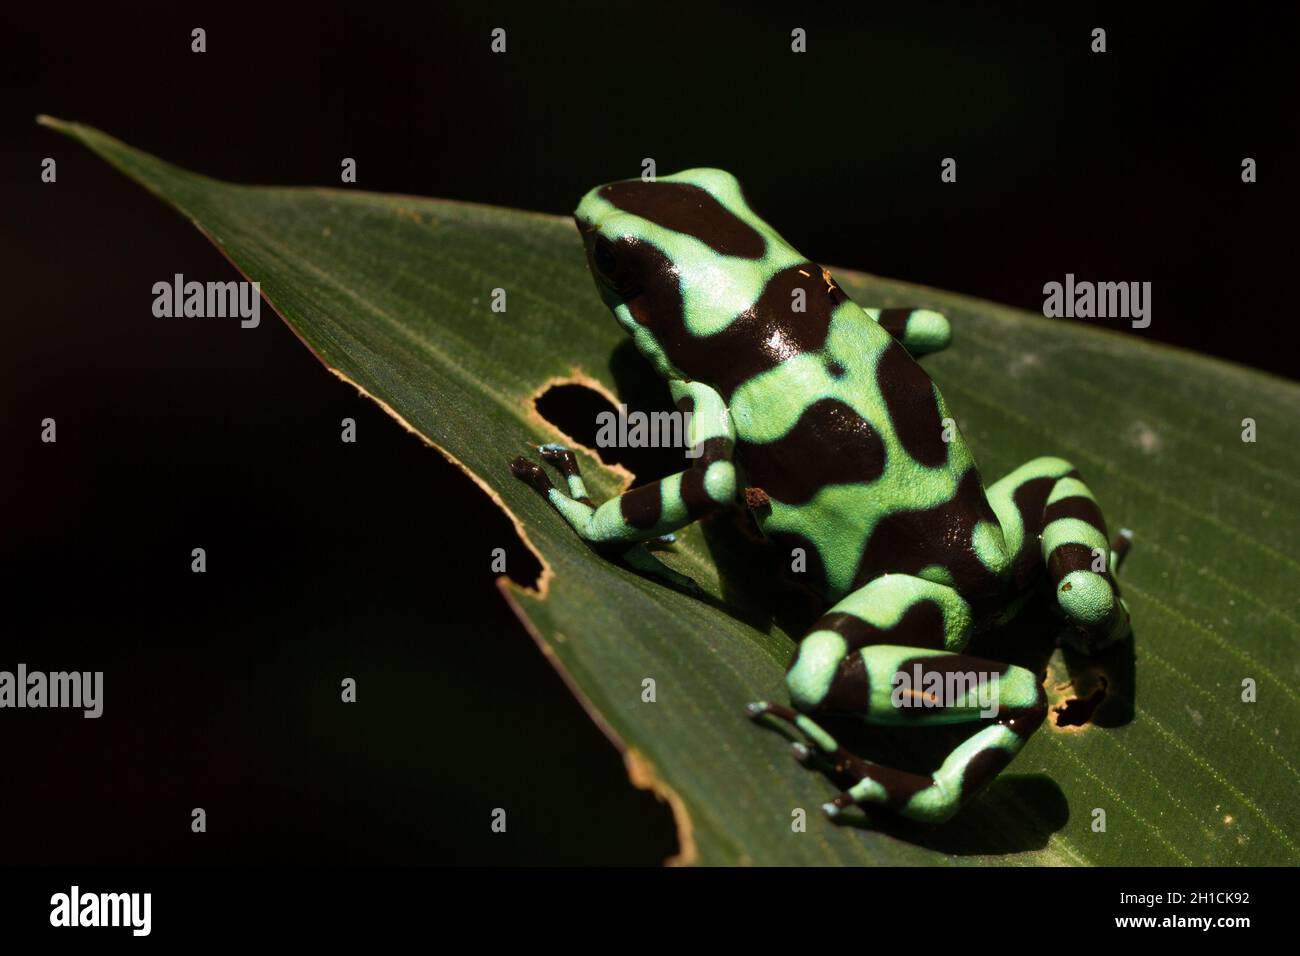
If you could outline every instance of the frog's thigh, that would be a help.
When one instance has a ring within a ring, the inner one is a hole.
[[[858,715],[871,724],[920,726],[1002,718],[1039,707],[1043,691],[1033,671],[955,652],[965,646],[971,626],[971,614],[965,601],[951,588],[907,575],[890,574],[873,580],[832,608],[800,643],[785,678],[793,707],[806,714]]]
[[[553,486],[537,464],[521,458],[511,464],[516,475],[530,483],[549,500],[581,537],[594,543],[634,544],[655,539],[686,526],[721,505],[734,501],[736,492],[735,468],[731,460],[736,437],[726,407],[718,393],[702,383],[671,382],[670,386],[680,412],[690,412],[685,432],[692,465],[682,472],[632,489],[595,508],[587,495],[572,454],[555,446],[543,446],[541,453],[565,475],[569,495]]]
[[[883,668],[886,660],[870,652],[873,647],[882,645],[914,651],[919,649],[957,651],[965,648],[973,621],[968,603],[953,588],[907,574],[886,574],[874,579],[841,600],[816,621],[800,642],[785,679],[794,706],[805,712],[834,711],[866,714],[871,711],[872,692],[869,672],[873,659]]]
[[[1016,582],[1022,588],[1030,584],[1045,565],[1059,610],[1096,646],[1103,646],[1128,634],[1129,620],[1114,575],[1116,556],[1107,535],[1106,523],[1095,497],[1072,464],[1060,458],[1044,457],[1032,460],[990,486],[986,495],[1002,527]],[[1118,552],[1127,543],[1122,535],[1114,544]]]
[[[874,309],[863,310],[895,338],[915,358],[943,350],[950,344],[952,335],[949,320],[941,313],[927,309],[900,308]]]

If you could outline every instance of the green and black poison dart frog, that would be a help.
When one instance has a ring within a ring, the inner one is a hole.
[[[1088,653],[1127,637],[1130,623],[1113,575],[1130,537],[1123,531],[1112,547],[1095,497],[1070,463],[1055,457],[1035,458],[986,488],[937,388],[915,359],[950,343],[949,321],[927,309],[863,309],[850,300],[828,271],[803,257],[752,211],[735,176],[717,169],[695,169],[651,181],[629,180],[598,187],[584,197],[574,214],[600,294],[644,357],[667,379],[678,410],[690,412],[691,466],[597,506],[588,496],[572,452],[555,444],[538,449],[564,478],[568,494],[553,486],[542,466],[522,457],[511,463],[512,472],[543,494],[583,539],[615,549],[633,566],[690,585],[657,561],[644,546],[724,506],[747,505],[764,534],[782,550],[804,549],[807,574],[830,607],[799,644],[785,678],[793,708],[766,702],[749,704],[749,715],[787,721],[806,742],[795,744],[796,757],[845,781],[846,789],[823,807],[833,819],[852,805],[885,807],[920,821],[942,822],[1007,765],[1046,716],[1046,695],[1035,672],[962,654],[973,632],[1005,622],[1029,590],[1050,581],[1071,643]],[[873,725],[979,724],[930,776],[865,761],[842,748],[813,718],[823,714],[854,715]],[[895,675],[938,675],[994,675],[995,708],[981,707],[971,686],[935,707],[900,706],[895,700]]]

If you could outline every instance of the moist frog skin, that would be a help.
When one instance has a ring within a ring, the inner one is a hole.
[[[661,564],[644,546],[721,508],[748,507],[762,532],[779,548],[806,554],[805,578],[829,608],[801,640],[785,677],[790,703],[751,702],[750,716],[787,722],[798,732],[795,757],[844,781],[845,789],[823,807],[833,819],[855,803],[927,822],[945,821],[1008,764],[1046,717],[1046,697],[1037,675],[1027,669],[964,654],[972,634],[1005,623],[1034,591],[1050,586],[1070,644],[1087,654],[1129,637],[1129,618],[1114,575],[1130,536],[1123,530],[1112,545],[1097,501],[1073,464],[1056,457],[1035,458],[986,486],[937,386],[916,360],[948,346],[952,336],[947,317],[926,308],[866,308],[853,302],[826,269],[800,255],[751,209],[736,178],[721,169],[695,169],[656,179],[615,182],[589,191],[574,213],[598,292],[642,354],[667,381],[678,411],[689,412],[690,467],[598,505],[589,497],[571,449],[545,444],[538,452],[564,479],[557,488],[540,464],[522,457],[510,469],[544,496],[583,539],[608,549],[636,568],[689,588],[694,584]],[[975,728],[929,776],[885,766],[848,753],[815,719],[829,714],[852,716],[877,726],[971,723]],[[923,679],[916,706],[900,706],[895,687],[913,674],[957,689],[936,707]],[[950,677],[984,674],[980,689]]]

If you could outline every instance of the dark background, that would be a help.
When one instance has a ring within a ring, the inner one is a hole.
[[[0,668],[105,670],[106,716],[90,722],[71,712],[0,711],[2,861],[377,860],[452,862],[657,862],[676,848],[667,809],[628,785],[617,753],[590,723],[496,594],[483,546],[515,540],[509,524],[466,478],[323,370],[268,309],[256,333],[222,322],[155,320],[151,284],[178,272],[200,280],[234,278],[233,269],[195,230],[79,145],[32,122],[39,111],[90,124],[177,164],[238,182],[337,185],[341,157],[358,158],[359,187],[567,213],[590,185],[639,174],[642,157],[654,157],[660,174],[703,164],[734,170],[763,214],[808,257],[1039,310],[1049,279],[1152,281],[1153,325],[1139,334],[1293,376],[1293,306],[1282,290],[1295,270],[1296,14],[1279,4],[1186,5],[1140,15],[1121,7],[949,4],[833,9],[533,4],[517,10],[483,1],[460,11],[354,2],[295,7],[138,3],[120,8],[6,8],[3,16],[4,140],[2,255],[7,304],[0,360],[0,568],[5,610]],[[338,703],[341,676],[358,679],[359,704]],[[359,444],[339,443],[338,421],[357,418]],[[1089,53],[1091,27],[1107,28],[1109,53]],[[506,27],[509,53],[489,54],[489,31]],[[207,548],[208,574],[189,573],[191,547]],[[809,53],[789,53],[791,27],[808,30]],[[489,833],[491,808],[508,809],[508,834]],[[534,570],[516,543],[511,572],[526,581]],[[40,419],[58,420],[58,444],[39,443]],[[958,159],[958,183],[939,183],[942,157]],[[1242,157],[1259,161],[1259,183],[1240,183]],[[190,808],[207,809],[208,833],[190,833]],[[57,158],[58,184],[38,180],[43,157]],[[207,29],[208,53],[190,53],[192,27]]]

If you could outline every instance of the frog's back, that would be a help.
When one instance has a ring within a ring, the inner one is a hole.
[[[760,527],[782,548],[802,548],[808,565],[803,580],[831,601],[884,572],[922,573],[975,599],[998,590],[1006,562],[1002,537],[969,453],[955,427],[945,429],[946,405],[928,376],[887,330],[849,299],[827,270],[803,257],[750,208],[735,178],[720,170],[691,170],[655,181],[624,181],[591,190],[574,213],[603,296],[644,354],[665,377],[702,382],[719,392],[737,432],[736,458]]]
[[[807,582],[832,602],[882,573],[916,573],[956,587],[973,600],[1000,592],[1006,561],[1001,533],[966,445],[952,423],[943,397],[923,369],[885,329],[852,302],[820,267],[806,262],[794,284],[805,291],[806,311],[790,311],[791,289],[779,288],[771,314],[748,320],[762,333],[750,351],[765,352],[777,341],[791,344],[781,362],[748,376],[731,390],[728,401],[737,435],[736,458],[750,492],[748,498],[760,527],[783,550],[804,549]]]

